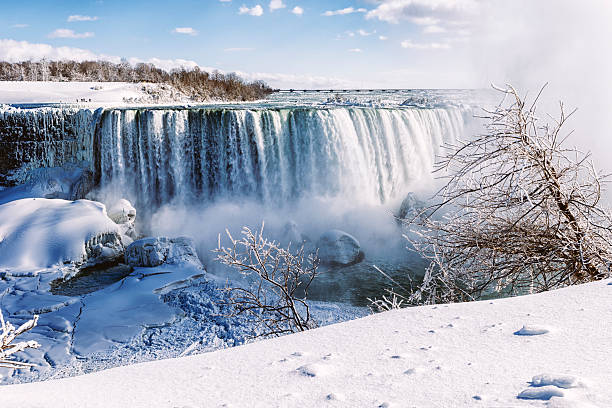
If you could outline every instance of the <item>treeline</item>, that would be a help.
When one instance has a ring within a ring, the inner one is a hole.
[[[172,70],[168,72],[149,63],[140,63],[132,65],[126,61],[117,64],[106,61],[49,61],[44,60],[36,62],[28,61],[13,63],[0,61],[0,81],[65,81],[124,82],[140,82],[169,84],[188,97],[195,101],[203,101],[211,99],[244,100],[252,100],[261,99],[274,91],[263,81],[247,82],[234,73],[224,74],[217,71],[210,73],[203,71],[197,67],[190,69],[181,68]]]

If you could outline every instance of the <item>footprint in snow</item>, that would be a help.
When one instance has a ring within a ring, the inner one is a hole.
[[[531,386],[537,387],[546,386],[550,385],[565,389],[581,387],[582,384],[576,377],[568,375],[560,375],[543,374],[532,377]]]
[[[519,399],[542,400],[548,400],[554,397],[562,397],[565,395],[562,389],[551,385],[534,388],[530,388],[526,389],[520,393],[517,397]]]
[[[514,335],[523,336],[529,336],[542,335],[548,333],[549,333],[549,329],[542,326],[528,325],[524,325],[521,329],[515,332],[514,331]]]
[[[326,396],[326,400],[331,401],[344,401],[345,399],[345,398],[343,394],[335,393],[331,393]]]
[[[517,396],[518,399],[541,400],[549,400],[554,397],[561,398],[565,396],[565,391],[572,388],[582,387],[583,385],[576,377],[565,375],[560,375],[543,374],[532,377],[531,387],[524,390]]]
[[[307,377],[318,377],[326,375],[329,371],[329,367],[325,366],[321,364],[315,364],[307,364],[299,367],[295,370],[301,375]]]

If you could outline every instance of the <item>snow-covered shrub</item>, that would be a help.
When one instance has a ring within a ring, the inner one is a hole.
[[[39,348],[40,344],[33,340],[21,342],[13,343],[16,337],[30,330],[36,326],[39,317],[36,314],[33,318],[16,329],[11,323],[5,321],[2,313],[0,309],[0,367],[16,369],[21,369],[31,367],[33,364],[13,360],[13,355],[28,348]]]
[[[256,337],[277,336],[288,333],[304,331],[317,326],[312,319],[306,299],[309,287],[316,275],[318,260],[314,254],[306,255],[303,246],[294,253],[289,247],[281,248],[276,242],[267,240],[263,235],[263,224],[261,230],[254,232],[247,227],[243,227],[242,232],[243,237],[239,240],[235,239],[226,231],[232,245],[226,248],[221,246],[221,241],[219,236],[219,245],[216,251],[218,261],[237,270],[246,277],[255,277],[254,282],[244,287],[226,287],[230,304],[237,315],[248,315],[258,326]]]

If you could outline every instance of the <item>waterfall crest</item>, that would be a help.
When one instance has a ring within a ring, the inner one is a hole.
[[[416,109],[391,109],[350,107],[328,109],[314,108],[267,109],[107,109],[101,117],[95,138],[98,148],[94,160],[100,187],[113,189],[127,195],[140,207],[156,207],[173,202],[184,204],[211,202],[220,199],[253,198],[264,203],[285,203],[306,196],[336,196],[367,203],[383,203],[404,193],[409,184],[427,175],[443,142],[455,140],[464,130],[466,111],[456,108]]]

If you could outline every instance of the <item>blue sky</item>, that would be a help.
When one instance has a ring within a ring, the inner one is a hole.
[[[159,1],[82,0],[60,1],[30,0],[26,2],[3,1],[0,19],[0,59],[14,59],[70,57],[70,49],[75,48],[95,56],[116,57],[147,61],[151,59],[166,60],[165,65],[171,66],[178,60],[192,61],[203,67],[217,68],[225,72],[238,72],[250,79],[260,77],[275,86],[288,87],[463,87],[471,85],[461,50],[466,47],[469,33],[465,20],[476,0],[195,0]]]
[[[132,62],[150,61],[165,68],[197,64],[205,68],[238,73],[248,79],[263,79],[275,87],[312,88],[377,87],[398,88],[457,88],[486,86],[490,81],[521,80],[541,71],[542,76],[568,78],[559,68],[568,65],[557,63],[568,56],[568,45],[581,55],[580,61],[588,60],[599,52],[591,52],[600,42],[605,48],[609,33],[590,33],[594,28],[609,26],[610,0],[539,0],[172,0],[56,0],[0,1],[0,60],[49,59],[82,59],[101,58],[116,61],[123,57]]]

